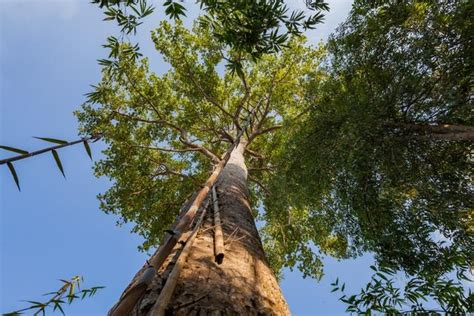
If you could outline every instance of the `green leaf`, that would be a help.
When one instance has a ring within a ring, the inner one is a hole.
[[[90,290],[86,289],[81,291],[82,293],[82,295],[81,300],[82,300],[86,297],[89,292],[89,291]]]
[[[163,4],[166,8],[164,13],[172,19],[180,19],[181,16],[186,16],[185,11],[187,10],[182,5],[176,2],[169,0],[168,0]]]
[[[40,307],[44,306],[44,303],[36,301],[25,301],[27,302],[34,305],[34,307]]]
[[[383,280],[388,281],[388,278],[383,274],[379,272],[377,272],[376,275],[383,279]]]
[[[36,137],[34,137],[34,138],[42,140],[49,142],[63,145],[68,143],[68,142],[63,140],[52,138]]]
[[[0,145],[0,148],[5,150],[17,153],[24,155],[28,154],[29,152],[24,150],[12,147]]]
[[[57,165],[63,176],[65,177],[65,175],[61,161],[57,152],[57,151],[53,149],[52,151],[51,151]]]
[[[88,143],[88,141],[84,141],[83,143],[86,151],[91,160],[92,160],[92,155],[90,147]]]
[[[66,315],[60,303],[58,302],[56,302],[54,307],[54,311],[56,308],[59,309],[62,314],[62,315]]]
[[[17,174],[13,165],[11,162],[7,162],[7,165],[12,175],[17,186],[19,191],[21,191],[20,185],[19,184],[19,180]]]

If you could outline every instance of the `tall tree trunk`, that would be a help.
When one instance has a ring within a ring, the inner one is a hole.
[[[241,143],[234,150],[217,183],[221,219],[226,251],[223,263],[219,265],[214,261],[213,232],[212,211],[208,213],[191,249],[191,252],[181,273],[175,291],[166,312],[173,315],[290,315],[289,310],[275,277],[267,262],[255,224],[251,209],[247,184],[247,170],[243,153],[245,148],[245,143]],[[173,253],[164,265],[164,270],[160,272],[133,311],[132,315],[147,315],[158,297],[166,279],[173,267],[175,258],[182,246],[178,244],[175,248]]]

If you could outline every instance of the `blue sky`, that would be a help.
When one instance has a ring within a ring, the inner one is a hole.
[[[6,167],[0,168],[0,222],[1,264],[0,313],[24,307],[25,303],[20,301],[41,299],[41,294],[58,288],[58,278],[66,278],[79,274],[85,277],[85,286],[103,285],[107,287],[94,298],[67,308],[68,315],[104,315],[149,255],[136,251],[142,239],[129,233],[130,227],[116,227],[116,217],[100,212],[96,194],[107,190],[108,180],[95,178],[92,173],[92,164],[81,145],[59,151],[68,178],[63,179],[50,154],[15,163],[23,191],[19,193]],[[84,100],[84,93],[89,92],[89,85],[98,82],[100,74],[96,59],[104,57],[105,52],[101,47],[107,36],[117,32],[111,23],[102,22],[101,12],[84,0],[0,0],[0,144],[33,150],[48,145],[31,136],[53,137],[72,140],[77,138],[77,123],[72,113]],[[302,278],[298,272],[285,271],[282,288],[294,315],[344,315],[344,306],[337,300],[338,296],[330,292],[330,284],[337,277],[348,282],[348,290],[357,290],[369,280],[371,259],[367,256],[356,261],[338,262],[331,259],[326,260],[325,276],[321,282]],[[329,2],[332,10],[327,17],[326,23],[307,35],[315,43],[326,38],[347,15],[352,1],[334,0]],[[140,30],[140,40],[144,54],[151,57],[151,64],[154,70],[161,73],[168,68],[153,49],[149,37],[149,30],[156,26],[160,17],[155,15]],[[95,159],[100,157],[101,143],[92,146]],[[303,6],[304,0],[290,2],[292,6]],[[190,19],[197,14],[197,10],[191,10]],[[8,157],[7,152],[1,152],[0,157]]]

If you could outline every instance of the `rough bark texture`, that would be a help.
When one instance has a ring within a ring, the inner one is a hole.
[[[267,262],[265,256],[251,210],[247,185],[247,173],[243,153],[245,145],[241,143],[232,153],[231,157],[220,177],[217,184],[220,212],[225,243],[226,255],[223,264],[219,265],[214,261],[213,229],[212,212],[208,212],[201,229],[196,237],[186,264],[180,275],[178,283],[166,313],[172,315],[290,315],[289,310],[276,279]],[[148,315],[160,292],[182,246],[178,244],[159,273],[131,315]]]

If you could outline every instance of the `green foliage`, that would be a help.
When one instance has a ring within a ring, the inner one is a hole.
[[[210,29],[213,37],[222,44],[230,48],[230,54],[226,57],[228,69],[242,77],[242,61],[250,55],[254,61],[260,58],[265,54],[279,52],[283,46],[287,46],[291,36],[300,36],[306,29],[312,29],[324,19],[323,11],[328,11],[329,7],[324,0],[306,0],[307,12],[300,10],[290,12],[284,0],[249,1],[245,0],[234,1],[200,0],[198,2],[205,13],[199,20],[202,27]],[[127,51],[134,60],[140,55],[138,43],[134,44],[125,36],[131,33],[135,34],[142,19],[153,13],[154,7],[145,0],[94,0],[91,2],[100,6],[104,11],[106,21],[116,21],[121,33],[120,40],[113,36],[108,37],[105,47],[110,49],[109,59],[100,59],[99,63],[108,71],[113,67],[118,67],[115,59],[120,51],[123,59]],[[185,16],[186,9],[183,5],[182,1],[166,0],[163,4],[166,17],[178,21]]]
[[[242,0],[234,1],[200,0],[199,2],[207,14],[201,18],[200,23],[205,27],[209,27],[218,41],[227,45],[237,52],[243,52],[258,60],[263,54],[278,52],[288,42],[290,35],[301,35],[304,30],[311,29],[322,22],[324,16],[322,12],[330,9],[325,2],[320,0],[306,1],[307,10],[315,12],[308,15],[303,11],[298,10],[290,13],[284,1],[280,0],[250,1]],[[281,26],[285,27],[285,31],[281,31]]]
[[[469,85],[470,65],[468,31],[472,22],[467,18],[472,6],[462,1],[452,4],[441,2],[408,1],[403,4],[385,4],[377,8],[356,3],[348,21],[342,25],[329,44],[328,77],[322,81],[314,81],[306,96],[313,101],[310,114],[289,139],[286,152],[280,154],[280,163],[286,170],[272,180],[273,192],[286,192],[287,207],[304,207],[326,223],[325,227],[349,239],[349,243],[354,252],[373,251],[379,262],[404,269],[411,274],[440,275],[452,269],[460,253],[466,262],[472,262],[472,217],[474,206],[472,202],[473,191],[472,138],[459,138],[460,130],[470,130],[473,120]]]
[[[80,298],[82,300],[87,297],[91,297],[95,295],[97,291],[104,288],[103,286],[97,286],[86,289],[79,289],[83,280],[82,276],[75,276],[69,280],[59,280],[62,282],[62,286],[57,291],[44,294],[46,296],[51,296],[48,300],[43,302],[37,301],[25,301],[31,304],[31,305],[25,308],[15,311],[3,314],[3,316],[13,316],[20,315],[27,311],[32,312],[34,316],[39,314],[46,315],[47,310],[52,309],[52,313],[57,310],[63,315],[65,315],[64,309],[64,305],[68,304],[69,305],[74,301]]]
[[[0,148],[12,152],[19,153],[20,155],[15,156],[3,159],[0,160],[0,165],[6,164],[20,192],[19,179],[15,169],[12,162],[24,159],[38,155],[48,152],[51,152],[58,168],[64,177],[65,177],[63,166],[58,154],[57,149],[73,145],[80,143],[83,143],[87,154],[92,159],[92,155],[90,147],[88,143],[92,141],[94,142],[101,138],[101,134],[95,134],[95,136],[83,138],[82,139],[70,142],[54,138],[34,137],[35,138],[56,144],[56,146],[46,148],[35,151],[30,152],[20,149],[7,146],[0,146]]]
[[[15,169],[12,163],[11,162],[7,162],[7,165],[12,176],[19,191],[21,191],[21,189],[19,183],[19,179]]]
[[[404,275],[408,280],[402,290],[397,285],[397,273],[396,269],[385,267],[379,267],[371,266],[371,269],[375,272],[370,281],[358,294],[348,296],[345,292],[345,284],[340,284],[338,279],[332,284],[333,288],[332,292],[340,292],[344,295],[339,299],[347,305],[346,312],[368,315],[372,315],[373,312],[377,312],[392,315],[410,314],[415,315],[421,315],[465,314],[474,311],[474,295],[470,290],[466,292],[463,287],[462,281],[472,281],[465,276],[470,267],[463,267],[463,271],[460,275],[460,280],[454,281],[448,276],[421,278],[417,276],[410,277],[409,275]],[[436,304],[440,309],[427,308],[424,306]]]
[[[187,16],[184,14],[186,10],[184,6],[179,3],[180,2],[170,0],[166,0],[164,4],[165,8],[165,12],[167,16],[168,16],[172,19],[178,19],[181,17]]]
[[[338,30],[328,44],[327,76],[313,80],[305,94],[311,105],[304,121],[290,130],[283,151],[277,154],[275,165],[282,171],[272,178],[269,185],[269,199],[287,215],[296,209],[306,211],[298,220],[304,228],[314,223],[323,223],[324,231],[346,238],[350,256],[371,250],[380,264],[402,270],[420,280],[431,282],[426,291],[437,291],[438,283],[450,271],[458,271],[473,261],[473,165],[472,154],[474,135],[471,91],[472,59],[470,54],[472,23],[472,5],[467,2],[422,1],[386,2],[380,5],[360,1],[355,3],[349,19]],[[371,283],[374,299],[380,299],[374,287],[377,283]],[[355,305],[371,299],[364,294]]]
[[[266,199],[265,185],[271,174],[278,171],[272,167],[274,153],[284,150],[285,132],[278,132],[304,112],[305,96],[311,77],[324,76],[318,69],[319,61],[324,53],[323,49],[306,46],[303,37],[291,39],[289,47],[274,55],[265,55],[255,64],[250,55],[242,63],[241,76],[233,76],[230,67],[218,72],[224,56],[228,51],[223,44],[216,40],[210,30],[197,23],[192,33],[178,22],[174,27],[164,21],[152,36],[158,51],[172,67],[166,74],[159,76],[150,72],[146,59],[137,61],[119,56],[117,68],[111,72],[104,72],[104,80],[97,85],[97,91],[77,114],[81,124],[81,131],[86,134],[103,133],[106,144],[105,159],[96,164],[95,175],[108,177],[113,180],[112,188],[100,197],[102,210],[119,215],[121,222],[135,222],[134,231],[145,237],[146,241],[142,248],[147,249],[157,244],[164,232],[174,220],[182,202],[208,175],[216,158],[225,152],[248,113],[257,108],[256,115],[244,138],[249,142],[246,153],[254,204],[263,204],[266,210],[258,216],[267,222],[264,232],[266,247],[276,270],[284,266],[292,267],[298,264],[297,257],[305,258],[307,264],[298,266],[308,275],[319,276],[322,270],[313,263],[320,262],[319,256],[314,254],[308,242],[320,246],[327,253],[336,254],[345,253],[345,238],[324,230],[324,223],[299,221],[300,217],[304,219],[304,211],[296,210],[291,213],[291,220],[277,210],[274,215],[265,215],[271,212]],[[278,260],[286,257],[284,263]]]
[[[83,144],[87,154],[92,161],[92,158],[93,160],[92,155],[91,149],[88,142],[87,141],[83,141]]]
[[[28,151],[27,151],[20,149],[12,147],[0,145],[0,148],[8,151],[13,152],[24,155],[28,154]]]
[[[51,152],[58,168],[64,177],[65,177],[64,169],[63,168],[62,163],[56,150],[52,149]]]
[[[42,140],[49,142],[58,144],[63,145],[68,143],[67,141],[53,138],[36,137],[34,137],[34,138]]]
[[[153,13],[154,9],[152,5],[148,4],[146,0],[93,0],[92,3],[99,4],[99,7],[104,9],[104,14],[105,16],[104,21],[116,21],[117,25],[121,28],[121,32],[125,34],[135,34],[138,26],[143,23],[140,20]]]

